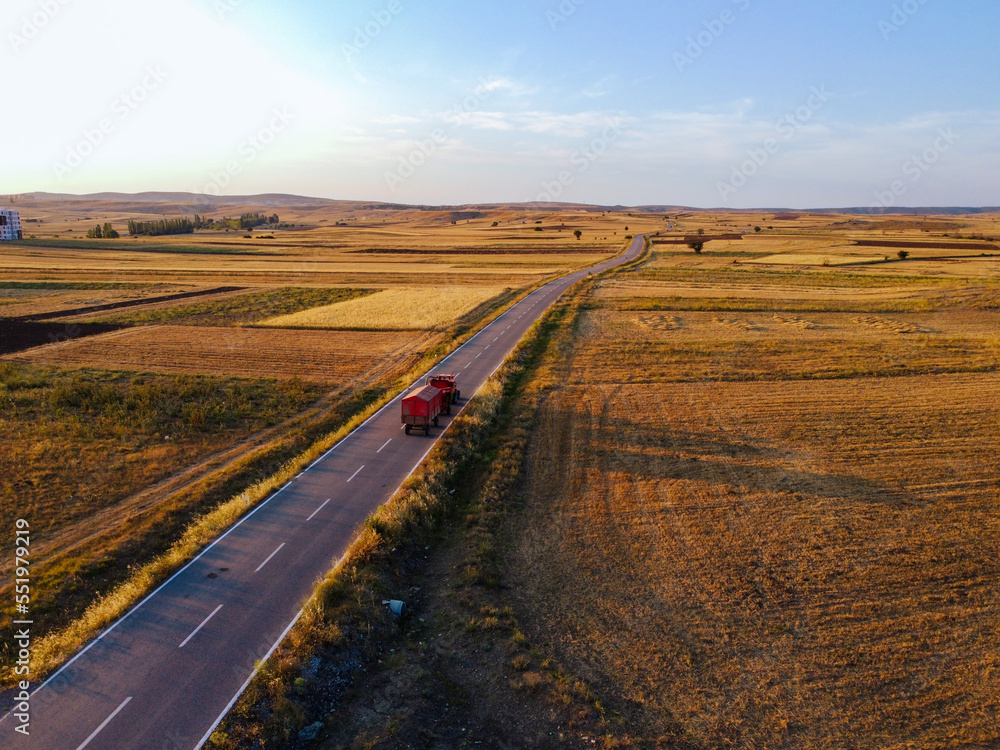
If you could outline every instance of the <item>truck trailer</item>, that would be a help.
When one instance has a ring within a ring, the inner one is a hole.
[[[431,385],[427,385],[419,390],[404,397],[402,401],[402,422],[405,426],[405,433],[410,434],[413,428],[424,429],[424,434],[428,436],[431,425],[437,426],[439,417],[448,407],[445,391]]]

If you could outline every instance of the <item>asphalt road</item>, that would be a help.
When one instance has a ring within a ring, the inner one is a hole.
[[[257,661],[267,658],[297,620],[317,581],[342,557],[359,525],[380,505],[387,501],[427,454],[453,417],[444,417],[428,438],[418,431],[407,437],[401,428],[399,396],[244,519],[95,640],[31,695],[30,736],[13,731],[18,723],[10,713],[0,721],[0,748],[30,748],[40,750],[190,750],[201,747],[252,678]],[[431,371],[457,373],[463,407],[500,365],[534,322],[567,288],[589,272],[585,269],[550,283],[516,304]],[[634,258],[642,251],[643,238],[637,237],[626,254],[588,269],[594,273]]]

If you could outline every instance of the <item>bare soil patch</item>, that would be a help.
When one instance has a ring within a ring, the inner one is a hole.
[[[24,322],[13,319],[4,319],[0,324],[0,355],[18,352],[52,343],[83,338],[119,330],[122,326],[107,324],[68,325],[57,323]]]

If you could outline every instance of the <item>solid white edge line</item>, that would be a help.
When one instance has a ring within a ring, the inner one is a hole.
[[[375,453],[380,454],[384,448],[388,446],[392,441],[392,437]],[[405,424],[404,427],[405,429]]]
[[[220,603],[213,612],[206,617],[188,636],[181,643],[177,648],[183,648],[224,606]]]
[[[255,666],[252,672],[209,729],[194,748],[194,750],[201,750],[212,734],[248,687],[253,679],[258,673],[260,668],[270,657],[304,613],[303,607],[278,638],[264,657]]]
[[[428,374],[441,365],[449,358],[453,356],[469,345],[504,316],[501,315],[476,333],[443,360],[433,365],[423,374],[419,377],[408,387],[338,442],[306,468],[301,474],[306,473],[323,461],[351,438],[356,433],[376,418],[398,400],[403,397]],[[519,304],[551,284],[557,283],[553,281],[527,295]]]
[[[278,497],[285,488],[283,487],[253,509],[223,534],[210,544],[200,553],[188,563],[174,574],[93,640],[70,660],[54,673],[32,692],[32,697],[54,680],[64,671],[122,623],[136,612],[147,602],[198,561],[212,549],[248,520]],[[10,711],[3,718],[10,714]]]
[[[405,479],[400,484],[392,493],[388,498],[392,499],[402,486],[424,461],[432,450],[436,447],[439,439],[447,432],[454,420],[452,420],[442,431],[439,435],[436,436],[433,443],[416,463],[407,475]],[[461,414],[460,410],[456,415]]]
[[[125,699],[104,721],[83,743],[76,748],[76,750],[82,750],[87,747],[94,738],[103,730],[132,699],[131,695]]]
[[[312,520],[317,514],[331,502],[331,499],[327,499],[321,506],[314,511],[312,515],[309,516],[306,520],[307,522]]]
[[[287,544],[283,543],[257,567],[254,572],[255,573],[259,572],[274,556],[278,554],[283,547]]]

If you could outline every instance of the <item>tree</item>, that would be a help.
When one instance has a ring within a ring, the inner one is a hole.
[[[762,230],[763,229],[759,226],[756,226],[754,229],[755,233],[760,233]]]
[[[194,223],[186,218],[144,222],[131,220],[127,223],[130,236],[148,235],[153,236],[194,233]]]
[[[581,239],[582,235],[582,231],[580,230],[575,230],[574,233],[575,237],[579,240]]]
[[[688,246],[693,249],[696,254],[700,254],[703,250],[704,244],[702,241],[692,241]]]
[[[101,226],[97,225],[92,229],[87,231],[86,237],[99,239],[103,238],[103,234]]]
[[[103,238],[108,239],[118,239],[121,235],[114,229],[110,223],[105,223],[103,227]]]
[[[897,254],[899,260],[906,260],[910,254],[909,251],[905,250],[899,250]]]

